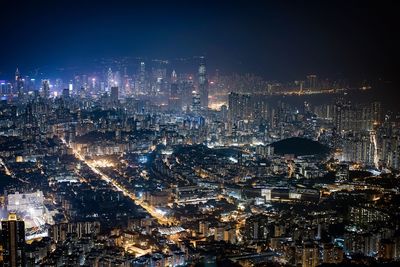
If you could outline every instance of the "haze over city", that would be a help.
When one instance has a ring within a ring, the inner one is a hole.
[[[2,33],[2,59],[0,63],[1,73],[13,74],[14,65],[30,69],[48,67],[52,69],[70,67],[82,68],[95,59],[126,56],[135,57],[170,59],[206,55],[213,68],[239,72],[255,72],[267,79],[297,79],[311,72],[319,72],[324,76],[340,75],[352,79],[395,78],[393,69],[398,55],[398,42],[395,33],[398,29],[395,19],[395,8],[390,8],[391,2],[378,3],[369,1],[337,1],[328,3],[319,1],[291,2],[202,1],[198,2],[170,1],[153,1],[148,3],[132,1],[117,1],[113,3],[106,1],[82,1],[78,4],[67,1],[39,1],[24,3],[6,0],[2,5],[3,14]]]
[[[400,258],[400,182],[400,112],[397,94],[399,81],[397,71],[399,52],[397,13],[394,1],[142,1],[43,1],[5,1],[1,2],[0,88],[0,265],[7,266],[351,266],[397,266]]]

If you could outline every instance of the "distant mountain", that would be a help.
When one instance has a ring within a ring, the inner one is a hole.
[[[271,144],[274,148],[274,152],[279,155],[289,154],[293,154],[297,156],[312,155],[326,155],[330,151],[328,147],[316,141],[310,140],[310,139],[294,137],[295,138],[290,138],[278,141]]]

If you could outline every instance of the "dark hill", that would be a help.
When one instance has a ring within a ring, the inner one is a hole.
[[[295,138],[290,138],[278,141],[271,144],[274,148],[274,152],[279,155],[289,154],[293,154],[297,156],[312,155],[325,155],[330,152],[328,147],[316,141],[310,140],[310,139],[294,137]]]

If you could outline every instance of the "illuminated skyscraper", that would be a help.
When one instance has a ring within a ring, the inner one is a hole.
[[[5,80],[0,80],[0,92],[3,96],[4,95],[9,93],[7,89],[7,85]]]
[[[319,265],[319,253],[318,246],[315,244],[311,242],[308,242],[303,245],[302,262],[302,266],[305,267],[314,267],[318,265]]]
[[[175,70],[173,70],[171,76],[171,83],[177,83],[177,75]]]
[[[208,82],[206,74],[206,68],[204,60],[204,57],[201,57],[200,60],[200,65],[198,70],[199,86],[199,90],[201,107],[205,109],[209,108],[208,107],[208,95],[209,93]]]
[[[238,122],[238,121],[243,120],[251,119],[252,112],[250,95],[231,92],[229,95],[228,100],[229,110],[228,115],[228,119],[231,127]]]
[[[340,264],[343,260],[343,250],[341,247],[335,246],[332,244],[327,243],[323,245],[322,254],[322,261],[323,263],[334,264]]]
[[[111,68],[109,68],[107,74],[107,86],[108,90],[111,90],[111,87],[114,86],[113,79],[113,74]]]
[[[42,83],[42,92],[43,96],[45,99],[49,98],[50,94],[50,85],[48,80],[43,80]]]
[[[145,62],[141,62],[140,65],[139,75],[140,89],[140,94],[145,94],[146,89],[146,85],[145,66]]]
[[[21,75],[20,74],[19,70],[17,67],[15,74],[15,85],[16,91],[18,95],[18,97],[22,97],[24,92],[24,83]]]
[[[17,66],[15,74],[15,81],[17,81],[17,80],[20,76],[19,70]]]
[[[181,97],[179,93],[179,89],[177,81],[177,76],[175,70],[172,73],[171,78],[171,82],[169,98],[168,106],[169,104],[169,109],[175,111],[181,111],[182,107],[182,101]]]
[[[200,110],[201,106],[201,98],[199,93],[195,91],[193,91],[192,94],[192,112],[196,114],[198,114]]]
[[[12,267],[17,266],[26,266],[25,257],[25,226],[24,221],[18,219],[16,213],[10,213],[7,220],[3,220],[1,223],[2,225],[2,237],[4,266],[8,266]]]

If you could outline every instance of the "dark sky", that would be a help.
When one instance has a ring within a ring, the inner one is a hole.
[[[399,56],[397,9],[392,1],[294,1],[171,1],[83,1],[27,1],[1,0],[0,77],[13,72],[18,64],[22,70],[44,66],[61,67],[84,65],[98,57],[136,56],[168,58],[206,55],[211,66],[222,71],[253,72],[270,79],[286,80],[300,78],[309,73],[333,77],[339,75],[352,79],[396,78],[395,65]]]

